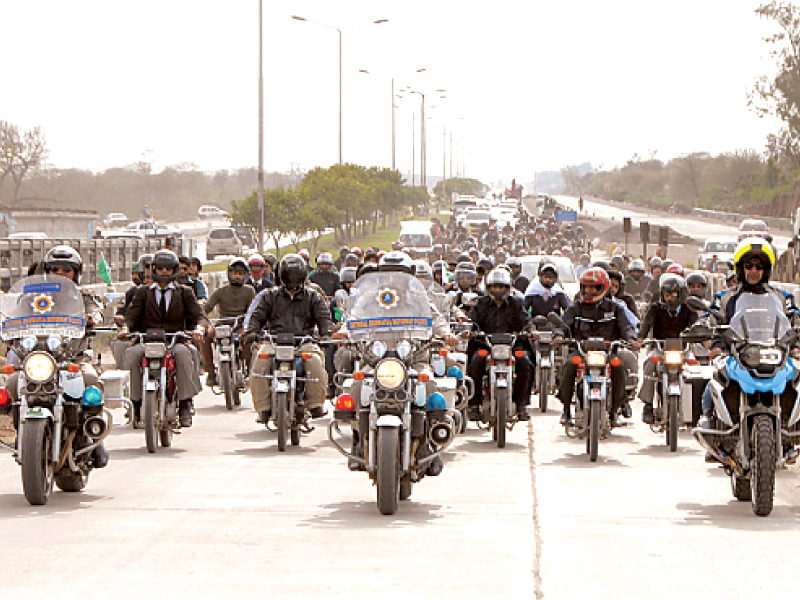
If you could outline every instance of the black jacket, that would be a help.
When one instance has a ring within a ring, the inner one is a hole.
[[[469,310],[468,317],[481,331],[488,334],[497,333],[510,333],[522,331],[530,331],[534,330],[531,317],[525,311],[522,299],[511,295],[498,307],[488,294],[477,299],[477,303]]]
[[[635,331],[626,316],[622,305],[606,297],[597,303],[589,303],[578,301],[566,310],[562,318],[573,338],[580,341],[584,341],[591,337],[601,337],[608,341],[613,341],[622,339],[631,341],[635,339]]]
[[[283,287],[271,288],[264,293],[254,311],[248,325],[247,333],[259,333],[267,329],[271,334],[285,333],[291,333],[295,335],[313,335],[316,327],[322,337],[332,334],[333,324],[327,304],[319,293],[305,286],[292,297]]]
[[[641,341],[649,337],[661,340],[678,338],[681,332],[694,323],[698,317],[697,313],[685,305],[681,305],[678,312],[670,311],[660,301],[650,304],[640,326],[638,337]]]
[[[336,291],[340,285],[339,274],[333,271],[326,272],[319,270],[315,270],[308,276],[309,280],[320,286],[328,297],[334,296]]]
[[[166,314],[162,314],[156,299],[154,284],[150,286],[142,285],[137,288],[133,299],[126,312],[125,319],[128,329],[133,332],[144,332],[148,329],[162,329],[167,333],[173,333],[188,329],[194,329],[199,323],[208,328],[210,324],[190,287],[176,283]]]

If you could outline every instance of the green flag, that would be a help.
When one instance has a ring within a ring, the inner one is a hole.
[[[108,264],[105,259],[103,254],[101,251],[101,258],[98,264],[98,271],[99,275],[107,284],[111,285],[111,273]]]

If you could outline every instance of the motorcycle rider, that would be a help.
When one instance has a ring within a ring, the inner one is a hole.
[[[188,286],[192,289],[200,305],[203,306],[208,299],[207,289],[202,281],[191,276],[191,272],[192,267],[190,258],[186,256],[179,256],[179,270],[177,280],[179,284]]]
[[[556,266],[545,257],[540,264],[538,272],[538,277],[531,282],[525,292],[524,305],[525,310],[533,317],[540,316],[546,316],[551,312],[561,314],[573,304],[558,283],[558,272]]]
[[[458,264],[454,272],[455,294],[454,305],[462,309],[466,301],[465,294],[474,294],[478,296],[482,296],[486,294],[477,287],[478,279],[476,267],[473,263],[464,261]]]
[[[334,263],[335,269],[340,272],[344,266],[345,257],[350,253],[350,249],[346,246],[342,246],[339,252],[339,256]]]
[[[318,293],[305,285],[308,273],[308,265],[299,254],[288,254],[281,259],[277,272],[278,287],[267,290],[259,300],[246,327],[245,343],[255,342],[263,331],[273,334],[290,333],[296,336],[311,336],[317,330],[320,336],[327,337],[334,330],[326,300]],[[324,355],[318,344],[308,341],[300,347],[300,352],[310,352],[312,356],[304,364],[309,381],[305,384],[305,401],[312,418],[319,418],[327,414],[323,405],[325,398],[328,378],[324,363]],[[271,383],[263,376],[272,374],[272,359],[256,357],[252,364],[250,386],[255,410],[258,414],[257,422],[265,424],[269,422],[271,407]],[[261,348],[273,357],[275,348],[267,339]]]
[[[689,295],[704,299],[706,298],[708,287],[708,281],[705,275],[700,272],[692,272],[686,278],[686,282],[688,289]]]
[[[644,291],[646,291],[652,280],[650,275],[645,273],[645,265],[643,259],[633,259],[628,268],[628,276],[626,279],[626,291],[632,295],[635,300],[640,300]]]
[[[254,288],[257,293],[265,289],[273,287],[273,283],[269,278],[267,272],[267,263],[264,257],[258,253],[253,253],[248,259],[247,263],[250,273],[246,283]]]
[[[196,343],[200,343],[205,333],[213,330],[192,290],[177,283],[179,264],[178,256],[170,250],[160,250],[154,254],[151,267],[154,284],[138,287],[125,318],[125,324],[119,331],[119,337],[124,340],[129,332],[145,332],[149,329],[161,329],[168,333],[180,332],[193,327],[193,338]],[[197,351],[191,345],[176,343],[171,350],[175,360],[180,423],[182,427],[192,427],[193,397],[203,389],[199,377]],[[130,393],[135,412],[135,422],[140,420],[142,396],[142,359],[144,355],[144,344],[139,343],[126,350],[124,364],[130,371]]]
[[[505,263],[510,267],[512,276],[512,284],[515,289],[524,294],[530,284],[530,280],[522,274],[522,261],[517,256],[512,256],[507,259]]]
[[[245,284],[246,278],[251,274],[247,264],[241,256],[230,260],[227,269],[228,283],[215,290],[204,309],[207,316],[218,306],[219,317],[224,319],[244,316],[256,293],[253,287]],[[218,386],[216,369],[214,363],[213,336],[204,338],[202,345],[203,359],[207,372],[206,386]],[[251,347],[245,343],[242,347],[242,358],[249,365],[251,357]],[[235,332],[239,334],[243,331],[241,323]]]
[[[678,338],[681,332],[694,323],[698,318],[697,313],[685,304],[689,294],[686,282],[683,278],[675,274],[670,273],[662,276],[660,288],[660,299],[650,304],[644,317],[637,338],[637,347],[645,338],[652,337],[659,340]],[[654,424],[653,402],[658,368],[656,363],[646,360],[643,367],[643,380],[639,393],[639,398],[644,403],[642,421],[647,424]]]
[[[580,278],[585,271],[588,270],[590,264],[591,258],[588,253],[582,253],[579,258],[579,264],[575,268],[576,277]]]
[[[467,315],[477,329],[487,334],[524,332],[530,334],[531,339],[538,339],[538,334],[535,330],[530,316],[525,310],[523,301],[511,294],[511,274],[503,268],[490,270],[486,277],[486,296],[480,296]],[[518,421],[526,421],[530,419],[527,412],[533,380],[533,365],[526,351],[525,356],[516,358],[516,378],[513,389],[513,400],[516,404]],[[469,358],[468,373],[475,383],[473,397],[469,400],[471,420],[479,420],[483,394],[483,377],[486,371],[486,357],[479,356],[478,349],[484,345],[473,340],[468,350]],[[520,338],[513,350],[524,349]]]
[[[650,292],[652,298],[655,299],[659,298],[659,288],[658,290],[660,276],[663,274],[664,269],[662,260],[658,255],[651,258],[649,263],[650,267],[650,275],[652,280],[648,286],[647,291]]]
[[[562,330],[555,337],[561,337],[571,332],[571,337],[580,343],[591,338],[602,338],[607,341],[626,340],[631,341],[635,340],[635,330],[625,315],[624,306],[608,297],[611,287],[610,280],[605,270],[600,267],[591,267],[580,277],[580,292],[574,304],[565,311],[563,319],[567,331]],[[572,360],[572,356],[579,356],[578,352],[574,351],[563,366],[560,380],[562,384],[558,392],[558,396],[564,407],[561,419],[561,424],[568,424],[571,419],[571,400],[575,385],[577,366]],[[624,415],[630,415],[630,408],[625,398],[626,368],[622,365],[611,365],[612,393],[612,421],[615,421],[617,410],[621,409]]]
[[[638,311],[634,297],[630,294],[626,292],[626,279],[623,273],[613,268],[608,271],[608,275],[611,281],[611,287],[610,294],[612,298],[624,304],[638,322],[639,318]]]
[[[333,297],[337,289],[339,289],[339,275],[333,268],[333,258],[331,254],[327,252],[323,252],[318,255],[316,260],[317,268],[309,275],[308,279],[312,282],[320,286],[328,298]]]

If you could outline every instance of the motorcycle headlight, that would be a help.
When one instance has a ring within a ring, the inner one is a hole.
[[[231,326],[227,325],[224,325],[215,327],[215,338],[219,339],[222,338],[230,338],[232,331]]]
[[[371,351],[373,355],[381,359],[385,354],[387,350],[387,347],[385,343],[381,341],[375,341],[371,347]]]
[[[510,346],[501,345],[499,346],[492,346],[492,358],[499,360],[509,360],[511,356],[511,350]]]
[[[44,382],[50,380],[53,376],[55,372],[55,363],[52,357],[45,353],[36,352],[30,355],[25,360],[23,369],[27,379],[36,382]]]
[[[404,365],[400,361],[389,359],[380,363],[377,367],[375,372],[376,380],[381,387],[388,389],[396,389],[403,385],[406,378],[406,370]]]
[[[408,356],[411,352],[412,348],[410,342],[404,340],[397,344],[396,349],[397,354],[400,358],[404,358]]]
[[[47,349],[53,352],[61,346],[62,340],[60,336],[52,335],[47,338],[46,343]]]
[[[589,366],[601,367],[606,365],[606,355],[604,352],[588,351],[586,359],[586,364]]]
[[[760,364],[769,365],[777,365],[781,363],[782,359],[782,352],[777,348],[761,348],[760,351]]]
[[[682,352],[678,351],[667,351],[664,356],[664,360],[665,364],[670,365],[681,365],[683,362],[683,356]]]

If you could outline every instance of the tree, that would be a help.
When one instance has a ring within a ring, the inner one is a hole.
[[[761,117],[769,115],[777,117],[783,124],[779,131],[767,137],[767,152],[772,159],[788,159],[794,167],[800,167],[800,9],[790,3],[774,1],[762,5],[755,11],[760,17],[773,20],[779,26],[779,31],[763,40],[773,46],[770,55],[775,59],[778,71],[773,80],[763,76],[758,79],[748,98],[750,107]]]
[[[39,126],[30,130],[22,131],[14,124],[7,121],[0,121],[0,187],[9,174],[14,184],[13,202],[18,201],[20,188],[24,179],[43,165],[48,152],[43,130]]]

